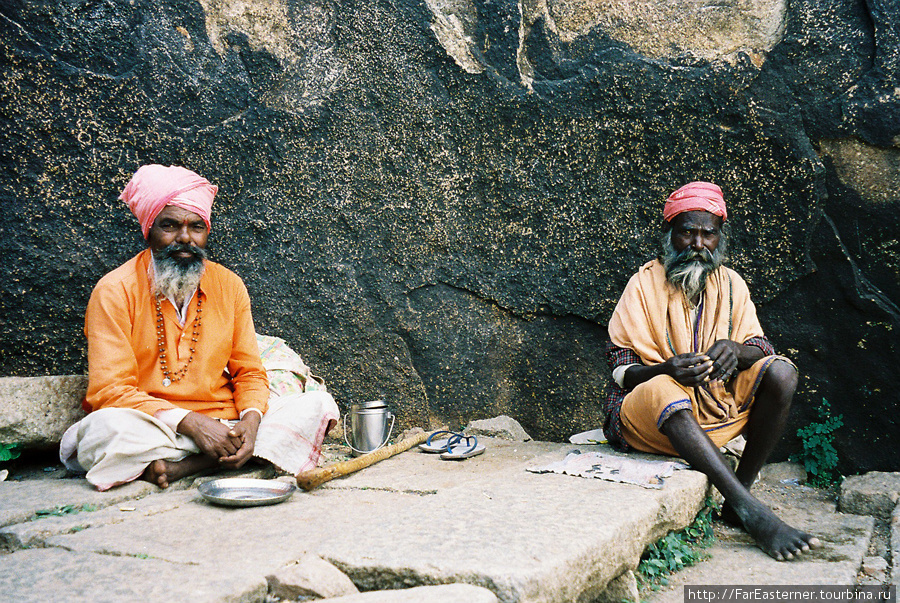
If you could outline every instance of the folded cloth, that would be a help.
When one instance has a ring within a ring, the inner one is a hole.
[[[315,468],[320,457],[322,444],[326,435],[339,419],[339,410],[332,396],[325,391],[309,391],[300,395],[272,396],[269,400],[269,409],[264,416],[259,428],[254,456],[270,461],[278,468],[292,474]]]
[[[528,468],[527,470],[534,473],[556,473],[638,485],[646,488],[659,489],[663,487],[665,478],[669,477],[675,470],[689,468],[686,463],[674,461],[652,461],[598,452],[589,452],[585,453],[575,450],[567,455],[563,460],[541,467]]]
[[[328,391],[323,379],[313,374],[300,355],[287,346],[286,342],[281,338],[257,334],[257,341],[262,361],[268,376],[270,393],[274,396],[285,396],[314,391]]]

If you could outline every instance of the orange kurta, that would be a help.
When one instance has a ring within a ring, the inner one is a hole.
[[[181,408],[218,418],[237,419],[241,411],[251,408],[266,412],[269,394],[267,377],[260,359],[247,290],[239,277],[221,265],[208,261],[197,292],[189,307],[184,326],[179,323],[175,309],[167,299],[161,302],[166,334],[166,346],[169,371],[173,375],[189,358],[198,295],[202,300],[202,319],[193,360],[181,380],[164,388],[159,361],[155,303],[150,291],[149,273],[151,253],[148,248],[101,279],[92,293],[86,313],[85,332],[88,342],[89,382],[85,410],[115,407],[136,409],[152,415],[161,410]]]
[[[634,350],[645,365],[659,364],[678,354],[706,352],[719,338],[740,342],[763,335],[746,283],[736,272],[722,266],[709,275],[696,322],[692,322],[690,310],[681,291],[668,283],[663,265],[656,259],[644,265],[630,280],[614,312],[609,325],[610,338],[615,346]],[[701,426],[718,446],[742,432],[746,425],[755,393],[766,369],[777,356],[767,356],[739,373],[726,384],[716,381],[694,388],[682,386],[669,376],[660,375],[637,386],[625,397],[620,413],[624,437],[630,446],[643,451],[676,454],[668,440],[659,430],[659,426],[675,411],[690,408]]]

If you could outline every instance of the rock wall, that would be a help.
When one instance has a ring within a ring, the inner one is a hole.
[[[559,439],[602,422],[598,404],[609,378],[602,352],[608,318],[629,275],[655,253],[662,201],[671,190],[691,179],[710,179],[722,185],[730,205],[732,265],[748,278],[769,338],[800,366],[803,380],[781,457],[799,446],[792,432],[812,419],[823,396],[846,420],[837,442],[847,471],[898,468],[892,445],[899,435],[893,370],[900,360],[900,248],[897,212],[900,169],[900,12],[895,1],[742,0],[734,2],[641,0],[394,0],[87,0],[67,2],[9,0],[0,7],[0,256],[0,374],[27,376],[84,372],[83,312],[94,282],[144,246],[134,219],[116,198],[135,168],[146,162],[185,164],[220,186],[210,244],[211,255],[243,276],[252,295],[258,331],[285,337],[327,381],[345,411],[352,402],[383,397],[395,407],[404,425],[451,423],[504,414],[516,417],[535,438]]]

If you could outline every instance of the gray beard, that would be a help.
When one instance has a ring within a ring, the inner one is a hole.
[[[719,244],[713,253],[705,249],[699,252],[688,247],[679,252],[674,249],[671,240],[671,231],[665,231],[663,235],[661,260],[665,269],[667,280],[674,286],[682,291],[688,300],[695,300],[705,289],[708,276],[722,265],[726,258],[727,243],[724,232],[721,236]]]
[[[175,300],[180,305],[191,297],[198,287],[205,268],[205,260],[207,255],[204,249],[188,245],[173,244],[153,252],[153,257],[155,269],[155,276],[153,284],[153,293]],[[174,257],[174,253],[189,249],[194,255],[190,258],[186,259]]]

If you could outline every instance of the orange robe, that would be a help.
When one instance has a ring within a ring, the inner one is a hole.
[[[165,387],[159,361],[155,303],[150,291],[149,273],[151,253],[149,248],[103,277],[93,290],[86,313],[85,332],[88,342],[89,384],[85,404],[86,411],[117,407],[135,409],[152,415],[161,410],[181,408],[222,419],[238,419],[241,411],[254,407],[265,414],[269,395],[267,376],[260,359],[247,290],[239,277],[221,265],[208,261],[197,292],[189,307],[184,326],[179,323],[175,309],[167,299],[160,302],[165,325],[167,357],[170,376],[188,361],[198,298],[202,298],[202,320],[193,358],[183,379]]]
[[[706,352],[717,340],[728,339],[741,343],[763,335],[746,283],[736,272],[723,266],[709,275],[696,320],[692,322],[690,308],[682,292],[667,282],[664,267],[657,259],[644,265],[630,280],[611,318],[609,332],[612,343],[616,346],[633,350],[645,365],[661,364],[677,354]],[[695,388],[683,386],[667,375],[659,375],[637,386],[626,395],[621,408],[622,434],[629,445],[641,451],[676,455],[675,450],[659,428],[673,412],[689,408],[701,426],[717,446],[721,446],[742,432],[748,420],[753,399],[765,370],[779,356],[766,356],[724,384],[718,380]]]

